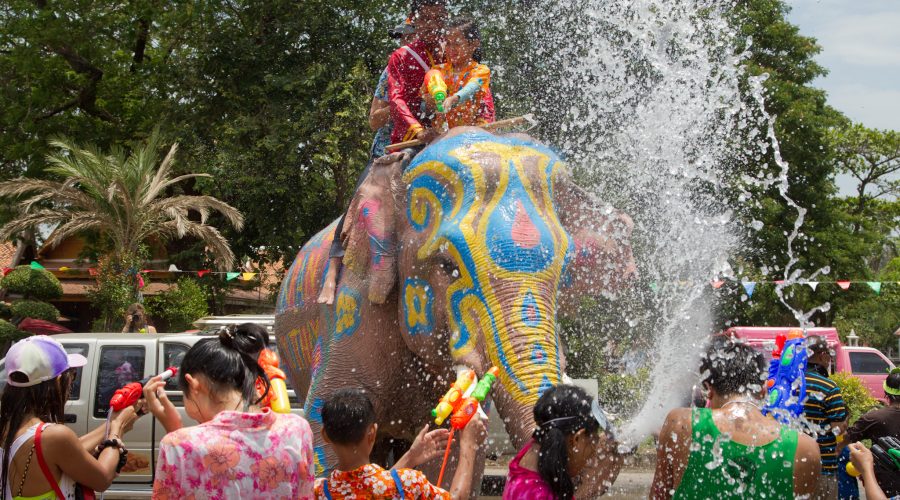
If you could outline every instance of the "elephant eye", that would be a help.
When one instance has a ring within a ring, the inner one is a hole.
[[[440,257],[438,264],[442,272],[449,276],[455,278],[459,276],[459,271],[458,267],[453,260],[447,257]]]

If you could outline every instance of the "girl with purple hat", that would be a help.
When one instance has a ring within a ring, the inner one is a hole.
[[[5,369],[7,384],[0,398],[0,459],[2,463],[1,491],[4,498],[39,500],[59,498],[75,498],[79,486],[100,491],[107,489],[126,462],[127,452],[121,440],[122,436],[131,429],[138,416],[133,406],[114,414],[109,423],[109,436],[104,425],[80,438],[63,423],[65,406],[74,377],[76,368],[86,365],[86,359],[78,354],[67,354],[63,346],[50,337],[41,335],[23,339],[12,346],[6,356]]]

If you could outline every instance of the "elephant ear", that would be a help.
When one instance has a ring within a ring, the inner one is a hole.
[[[383,304],[397,281],[397,259],[396,216],[398,212],[398,194],[403,167],[409,160],[409,155],[402,153],[395,153],[375,160],[368,174],[354,196],[346,214],[341,237],[345,250],[343,265],[357,276],[367,287],[367,293],[369,301],[376,304]]]
[[[566,173],[561,173],[554,183],[555,197],[560,221],[573,239],[573,247],[563,284],[571,292],[563,295],[578,296],[583,294],[596,295],[602,292],[613,293],[628,285],[634,277],[636,271],[631,242],[633,223],[628,215],[601,202],[589,193],[577,186]]]

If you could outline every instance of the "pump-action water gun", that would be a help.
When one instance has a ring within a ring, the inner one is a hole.
[[[452,429],[461,430],[466,426],[478,410],[480,403],[484,401],[491,389],[493,384],[499,375],[499,369],[496,367],[491,367],[481,380],[477,384],[469,397],[465,397],[451,416],[450,421]]]
[[[461,407],[464,402],[464,395],[475,380],[475,371],[466,369],[459,372],[455,381],[447,392],[441,399],[438,404],[431,412],[432,416],[436,425],[441,426],[447,418]]]
[[[281,413],[290,413],[291,409],[286,386],[286,375],[279,367],[279,361],[277,355],[271,349],[264,349],[259,353],[258,362],[265,372],[270,382],[270,388],[265,398],[260,402],[260,406],[264,408],[267,407],[276,412]],[[264,383],[260,380],[257,380],[256,385],[258,393],[262,394],[265,389]]]
[[[766,405],[763,409],[763,413],[773,415],[776,420],[786,424],[800,416],[803,410],[803,403],[806,398],[806,390],[805,375],[808,358],[805,346],[805,338],[801,330],[790,330],[787,335],[777,335],[776,340],[776,348],[772,353],[773,358],[770,363],[767,382],[768,396]]]
[[[444,108],[443,104],[447,97],[448,89],[441,72],[437,69],[431,69],[426,73],[424,81],[427,90],[435,100],[437,111],[442,113],[444,112]]]
[[[139,381],[130,383],[116,390],[112,396],[109,405],[112,411],[120,411],[136,403],[143,396],[143,386],[153,377],[147,377]],[[177,373],[178,368],[173,366],[167,369],[159,375],[163,381],[167,380]]]
[[[900,473],[900,442],[897,438],[888,436],[880,438],[871,446],[871,450],[874,460],[895,473]],[[853,466],[852,462],[847,462],[846,469],[851,476],[857,477],[862,474]]]

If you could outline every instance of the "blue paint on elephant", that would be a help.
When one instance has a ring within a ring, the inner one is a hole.
[[[534,344],[532,351],[531,358],[533,363],[537,365],[542,365],[546,364],[548,358],[546,352],[543,347],[539,344]]]
[[[359,327],[360,321],[361,294],[356,290],[345,286],[341,286],[336,297],[335,303],[336,315],[334,335],[335,340],[339,340],[353,335]]]
[[[314,398],[310,404],[304,410],[306,417],[309,422],[317,423],[321,424],[322,422],[321,411],[324,405],[324,401],[320,398]]]
[[[541,321],[541,313],[538,305],[533,293],[529,290],[526,294],[523,300],[521,315],[522,315],[522,320],[525,325],[531,327],[535,327],[539,325]]]
[[[420,334],[427,335],[431,334],[433,329],[433,314],[432,312],[434,296],[432,287],[426,281],[416,278],[407,278],[405,282],[401,299],[407,328],[411,336]]]
[[[547,268],[554,259],[555,248],[550,230],[536,209],[523,185],[516,168],[511,165],[509,169],[510,175],[509,184],[500,202],[489,218],[486,237],[491,258],[503,269],[516,272],[538,272]]]
[[[539,388],[538,391],[538,397],[540,397],[545,392],[549,389],[553,387],[553,385],[546,375],[544,375]]]

